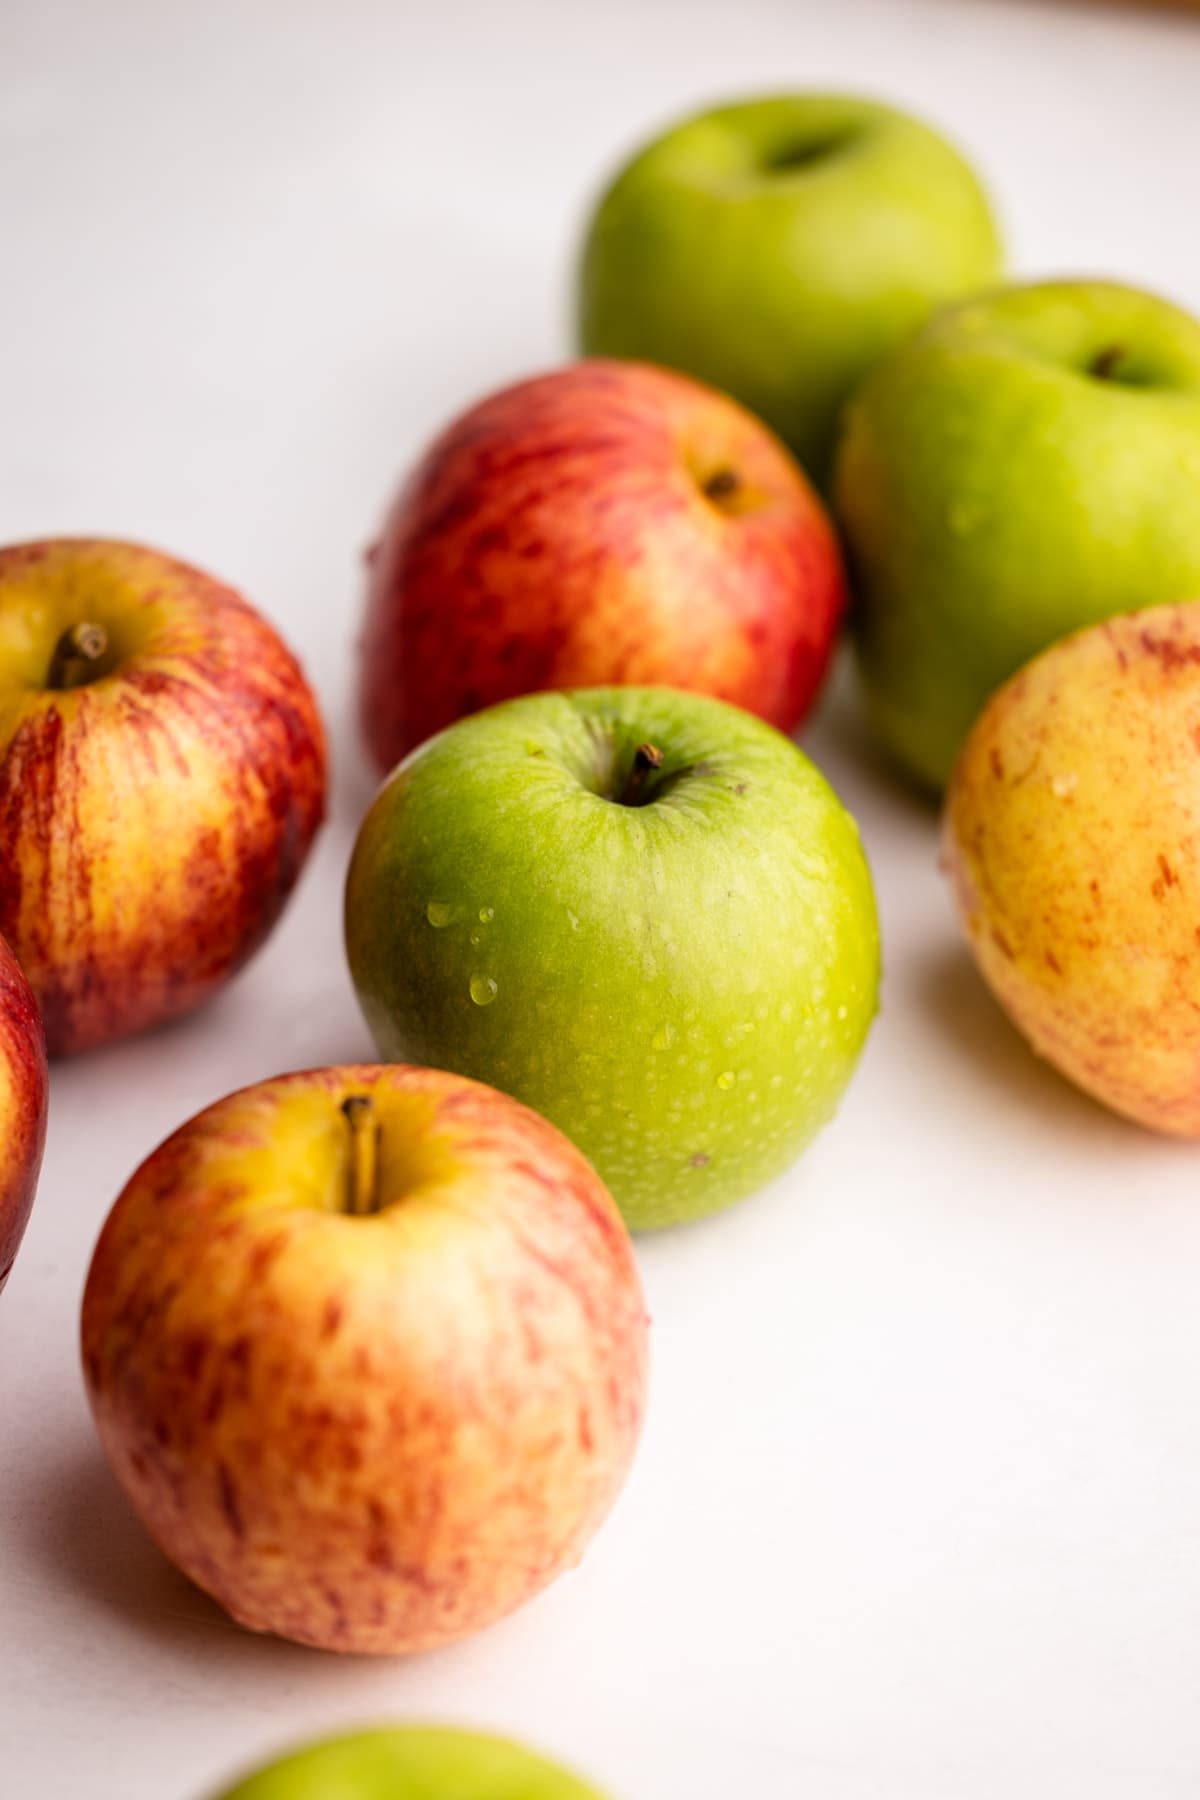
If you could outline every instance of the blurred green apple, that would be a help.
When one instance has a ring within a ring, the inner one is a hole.
[[[1011,288],[945,311],[874,371],[847,410],[835,482],[837,509],[850,548],[857,598],[855,625],[869,710],[881,742],[910,775],[933,790],[944,786],[965,735],[991,693],[1032,656],[1065,634],[1125,611],[1200,594],[1200,323],[1157,297],[1109,282],[1057,282]]]
[[[516,1745],[494,1737],[450,1729],[408,1727],[372,1730],[329,1739],[273,1762],[225,1791],[219,1800],[603,1800],[596,1789]]]
[[[992,282],[1000,269],[1001,249],[987,199],[973,171],[943,138],[912,117],[864,99],[801,93],[732,104],[689,118],[649,144],[620,171],[595,210],[587,232],[578,285],[579,338],[586,353],[651,360],[689,372],[733,394],[775,427],[816,480],[826,480],[841,405],[867,369],[940,304]]]
[[[709,1213],[742,1197],[787,1165],[832,1113],[860,1052],[877,1003],[878,939],[872,883],[854,823],[822,776],[788,739],[760,720],[711,697],[662,688],[607,688],[526,696],[462,720],[412,754],[384,785],[362,826],[349,871],[346,910],[349,966],[381,1054],[470,1074],[515,1095],[556,1123],[591,1159],[633,1227],[659,1226]]]

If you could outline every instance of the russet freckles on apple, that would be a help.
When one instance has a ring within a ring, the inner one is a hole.
[[[431,446],[399,493],[370,559],[366,621],[360,656],[360,703],[365,736],[378,765],[387,770],[414,746],[461,716],[504,699],[540,689],[659,682],[724,697],[790,732],[811,706],[828,665],[845,599],[838,543],[824,510],[788,452],[762,424],[723,394],[650,366],[597,361],[574,365],[493,394],[460,417]]]
[[[81,1337],[86,1383],[101,1441],[124,1490],[163,1551],[245,1625],[329,1649],[386,1654],[429,1648],[480,1629],[517,1607],[577,1561],[621,1489],[639,1434],[645,1402],[647,1320],[631,1244],[612,1200],[584,1158],[544,1120],[493,1091],[438,1071],[391,1066],[330,1069],[279,1078],[229,1097],[182,1127],[134,1174],[102,1230],[85,1289]]]
[[[100,540],[59,540],[0,550],[0,926],[19,956],[42,1013],[51,1055],[80,1051],[172,1019],[198,1006],[251,956],[273,927],[299,875],[324,811],[325,746],[316,704],[297,663],[273,629],[236,594],[195,569],[148,549]]]

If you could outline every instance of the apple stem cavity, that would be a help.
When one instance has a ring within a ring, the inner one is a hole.
[[[341,1111],[349,1126],[351,1142],[351,1152],[344,1209],[350,1216],[366,1216],[381,1211],[379,1187],[379,1149],[380,1129],[372,1100],[366,1094],[352,1094],[342,1102]]]
[[[98,675],[97,665],[108,649],[108,634],[101,624],[84,620],[70,627],[61,634],[55,646],[47,676],[47,686],[52,690],[66,691],[86,684]]]
[[[646,782],[651,773],[660,769],[663,762],[663,753],[652,743],[638,744],[628,776],[620,793],[616,796],[618,804],[631,807],[643,805],[651,796],[644,791]]]

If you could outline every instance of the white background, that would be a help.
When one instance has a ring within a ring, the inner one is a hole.
[[[936,867],[935,823],[864,752],[845,680],[806,741],[861,819],[881,892],[887,966],[884,1011],[839,1119],[791,1175],[731,1215],[641,1245],[655,1327],[652,1414],[630,1488],[580,1569],[511,1621],[463,1647],[408,1662],[343,1661],[241,1633],[167,1566],[140,1533],[98,1458],[76,1368],[76,1316],[86,1262],[102,1216],[131,1169],[168,1130],[225,1090],[284,1068],[368,1054],[340,951],[339,883],[369,788],[347,702],[365,546],[395,478],[432,428],[483,390],[567,352],[569,262],[587,198],[616,155],[678,109],[768,85],[835,85],[911,104],[954,134],[991,176],[1020,272],[1107,272],[1141,281],[1200,309],[1200,20],[976,0],[458,3],[7,0],[0,31],[0,541],[67,531],[130,535],[182,553],[239,584],[294,641],[321,691],[337,756],[333,817],[295,903],[269,948],[223,999],[180,1029],[55,1069],[50,1144],[35,1215],[0,1311],[0,1781],[4,1794],[197,1800],[247,1762],[315,1730],[373,1718],[437,1717],[511,1731],[573,1762],[620,1800],[726,1800],[734,1794],[826,1800],[1182,1800],[1200,1791],[1200,1157],[1108,1118],[1033,1060],[985,995],[959,945]]]

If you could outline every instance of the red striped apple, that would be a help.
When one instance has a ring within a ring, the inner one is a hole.
[[[380,767],[389,768],[419,742],[466,713],[535,689],[664,683],[725,698],[790,732],[805,715],[825,674],[844,601],[843,573],[833,528],[797,464],[766,427],[729,398],[684,377],[648,366],[596,360],[580,363],[496,393],[463,415],[433,443],[397,498],[370,561],[366,627],[361,648],[361,709],[366,740]]]
[[[316,703],[294,658],[271,627],[240,596],[194,568],[150,550],[116,542],[68,539],[0,549],[0,681],[7,696],[0,717],[0,929],[12,943],[42,1011],[50,1054],[73,1053],[174,1018],[206,1000],[264,941],[292,890],[324,811],[325,749]]]
[[[27,1223],[36,1190],[45,1141],[47,1104],[47,1063],[43,1029],[33,995],[9,946],[0,938],[0,1129],[3,1135],[5,1167],[0,1179],[0,1291],[8,1278]]]
[[[166,1554],[246,1626],[335,1650],[395,1654],[437,1645],[477,1630],[512,1610],[577,1560],[623,1485],[645,1408],[646,1320],[631,1244],[610,1196],[581,1154],[539,1116],[490,1089],[442,1072],[395,1066],[324,1069],[266,1082],[225,1099],[178,1130],[133,1176],[104,1225],[86,1284],[81,1331],[86,1382],[103,1446],[135,1509]]]

